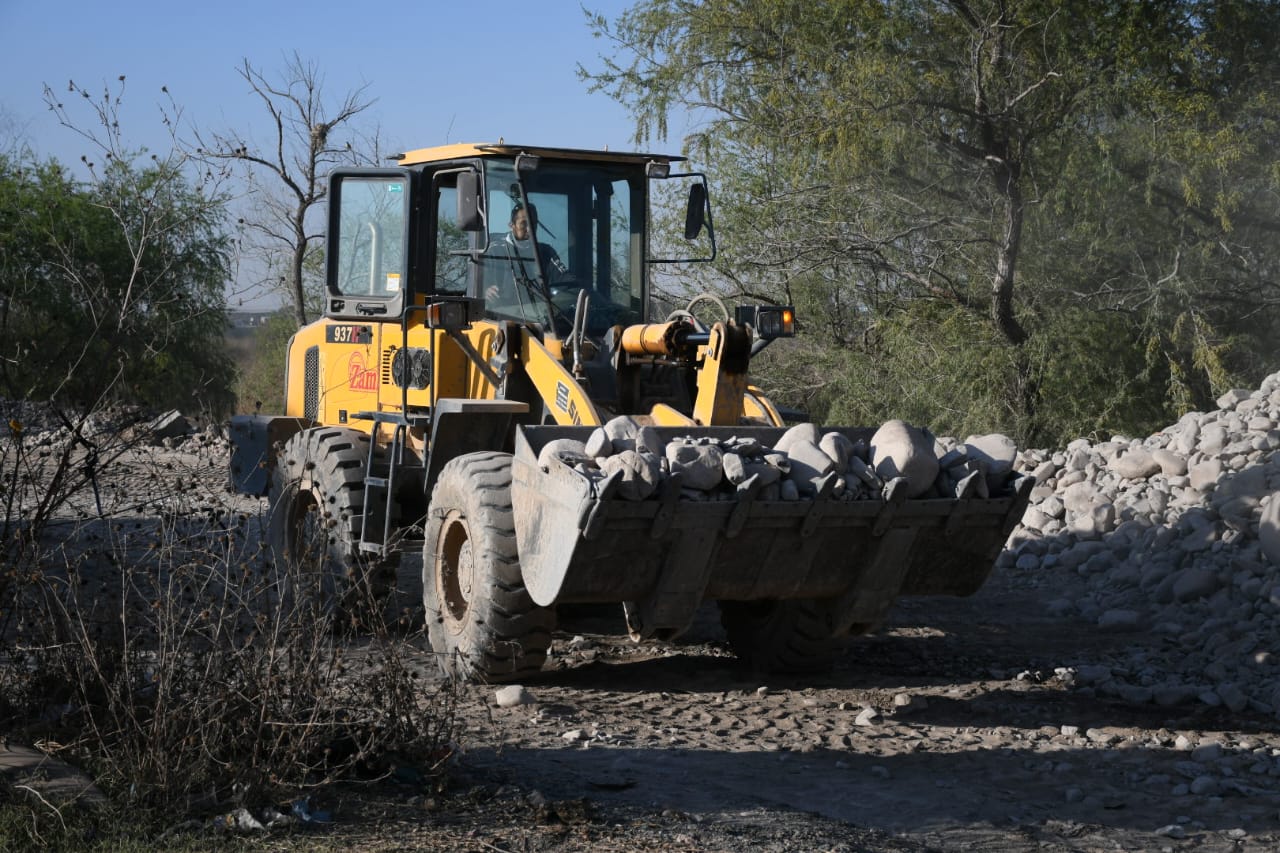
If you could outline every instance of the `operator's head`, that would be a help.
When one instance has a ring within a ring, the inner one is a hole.
[[[534,205],[530,204],[526,207],[518,205],[513,210],[510,225],[511,234],[518,240],[528,240],[536,233],[537,221],[537,211]]]

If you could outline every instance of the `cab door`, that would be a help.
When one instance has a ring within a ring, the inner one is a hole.
[[[333,319],[376,321],[400,319],[406,303],[406,293],[413,278],[412,260],[415,256],[413,220],[414,174],[404,169],[341,169],[330,176],[326,278],[325,315]]]

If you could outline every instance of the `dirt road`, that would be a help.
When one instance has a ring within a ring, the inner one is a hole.
[[[1110,633],[1047,614],[1042,599],[1013,572],[999,573],[973,598],[907,602],[878,634],[853,641],[832,674],[804,679],[763,678],[742,672],[720,641],[712,609],[678,645],[634,646],[608,617],[568,619],[555,645],[554,667],[526,686],[528,703],[497,708],[494,687],[463,687],[464,754],[457,773],[519,806],[578,802],[616,824],[620,844],[626,839],[625,824],[649,828],[632,840],[645,849],[718,849],[1087,850],[1275,850],[1280,848],[1280,735],[1275,717],[1191,705],[1164,707],[1099,698],[1078,687],[1071,670],[1120,659],[1159,660],[1160,642],[1149,635]],[[523,849],[539,831],[515,823],[491,835],[498,849]]]

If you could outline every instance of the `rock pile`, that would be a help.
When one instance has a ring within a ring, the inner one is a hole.
[[[1168,652],[1146,660],[1141,654],[1111,663],[1078,666],[1065,674],[1078,688],[1133,701],[1172,705],[1194,702],[1280,714],[1280,470],[1280,372],[1266,379],[1258,391],[1232,390],[1218,399],[1218,411],[1188,413],[1175,424],[1143,440],[1117,436],[1097,444],[1081,438],[1060,451],[1030,450],[1019,453],[1016,468],[1035,477],[1037,484],[1021,526],[1014,531],[997,565],[1024,571],[1031,582],[1045,589],[1049,611],[1093,621],[1099,631],[1136,631],[1161,637]]]
[[[688,435],[664,440],[657,429],[641,425],[628,416],[618,416],[594,431],[585,442],[561,438],[548,442],[539,453],[538,466],[566,465],[595,480],[617,479],[617,497],[628,500],[643,500],[656,496],[665,481],[677,482],[683,500],[881,500],[894,488],[905,488],[907,498],[989,497],[1005,493],[1011,483],[1017,451],[1012,441],[1003,435],[972,436],[963,443],[937,440],[928,432],[899,421],[889,421],[867,439],[856,440],[841,431],[821,429],[810,423],[789,428],[772,446],[764,446],[756,436],[746,433],[728,438]]]
[[[43,448],[61,448],[69,444],[91,442],[99,446],[120,444],[172,448],[186,444],[188,449],[199,450],[225,444],[224,431],[220,425],[213,423],[198,429],[191,420],[175,409],[154,417],[141,407],[133,405],[118,405],[106,406],[87,413],[69,409],[61,411],[47,403],[16,400],[0,400],[0,416],[9,436],[20,435],[35,446]]]

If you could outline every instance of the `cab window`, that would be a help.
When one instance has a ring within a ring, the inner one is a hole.
[[[331,229],[336,225],[336,240],[331,236],[331,243],[335,256],[331,258],[330,289],[343,296],[388,298],[399,296],[406,285],[406,243],[409,187],[404,176],[375,177],[345,176],[337,186],[334,201],[338,206],[336,222],[331,222]]]
[[[471,242],[469,235],[460,228],[457,221],[457,188],[452,185],[439,186],[436,216],[437,225],[433,293],[463,294],[467,291],[469,263],[468,250]]]

